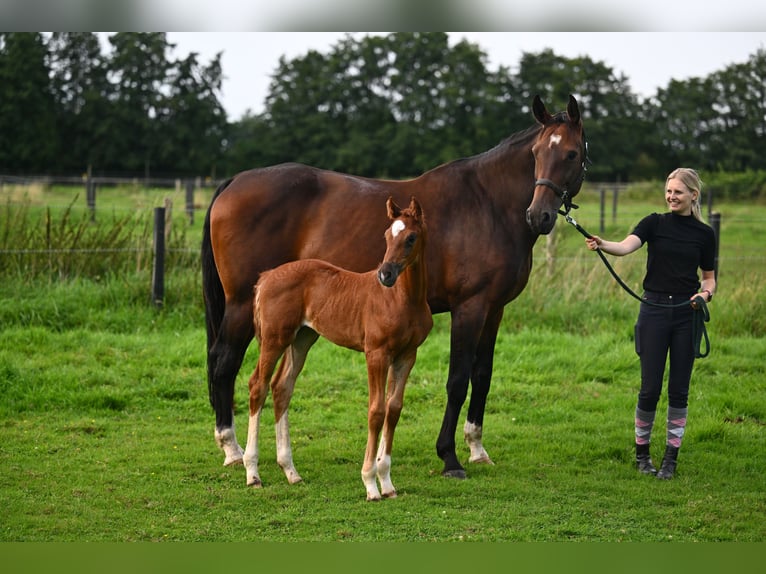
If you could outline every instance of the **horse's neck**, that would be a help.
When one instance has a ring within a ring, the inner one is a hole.
[[[532,146],[539,131],[531,128],[524,132],[511,136],[493,148],[473,158],[476,172],[479,180],[495,201],[513,208],[518,207],[526,208],[531,200],[533,191],[535,162],[532,152]]]

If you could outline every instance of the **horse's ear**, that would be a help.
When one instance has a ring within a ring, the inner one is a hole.
[[[391,196],[388,199],[386,204],[388,217],[392,220],[398,218],[401,214],[402,210],[395,202]]]
[[[580,123],[581,119],[579,107],[577,101],[571,93],[569,97],[569,102],[567,108],[567,113],[571,122],[576,123]]]
[[[533,100],[533,112],[534,116],[539,123],[543,125],[547,124],[552,118],[551,114],[547,110],[542,100],[538,93]]]
[[[422,208],[415,196],[412,196],[409,208],[414,214],[416,219],[420,221],[422,220]]]

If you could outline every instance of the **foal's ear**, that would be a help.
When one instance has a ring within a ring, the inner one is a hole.
[[[387,212],[389,219],[393,220],[397,218],[401,215],[402,211],[400,207],[396,204],[391,195],[388,199],[386,204],[387,208]]]
[[[409,208],[413,213],[415,217],[418,221],[422,221],[422,208],[415,196],[412,196]]]
[[[547,110],[542,100],[538,93],[533,100],[533,114],[536,119],[540,124],[545,125],[550,122],[552,118],[551,114]]]

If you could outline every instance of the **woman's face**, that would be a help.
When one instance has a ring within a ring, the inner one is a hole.
[[[697,192],[689,190],[680,179],[676,178],[667,179],[665,194],[666,192],[666,201],[671,212],[681,215],[691,215],[692,211],[692,202],[697,199]]]

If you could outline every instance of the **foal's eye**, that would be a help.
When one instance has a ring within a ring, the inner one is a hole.
[[[571,161],[576,159],[578,154],[577,153],[576,151],[570,151],[569,153],[568,151],[567,159]]]
[[[417,235],[416,233],[412,233],[406,237],[406,245],[409,247],[413,246],[417,240]]]

